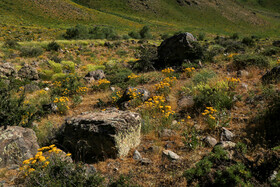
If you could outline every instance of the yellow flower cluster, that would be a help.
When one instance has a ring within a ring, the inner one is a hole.
[[[106,79],[100,79],[98,82],[98,86],[105,84],[111,84],[109,83],[111,82]]]
[[[76,92],[79,93],[85,93],[89,90],[88,89],[87,87],[78,87],[78,89],[76,89]]]
[[[140,97],[144,95],[142,93],[137,91],[137,88],[132,88],[134,89],[129,89],[128,92],[129,97],[130,95],[130,99],[135,99]]]
[[[154,96],[147,101],[146,101],[142,107],[143,108],[147,110],[151,110],[155,112],[159,112],[159,113],[164,115],[165,118],[167,118],[171,115],[175,114],[176,113],[172,110],[171,106],[165,105],[164,104],[166,100],[164,97],[165,96]]]
[[[195,68],[193,67],[189,68],[185,68],[184,71],[185,72],[191,72],[195,71]]]
[[[62,105],[67,102],[69,101],[68,97],[62,96],[64,97],[56,98],[55,98],[53,102],[56,103],[62,103]]]
[[[121,91],[117,91],[116,94],[116,96],[112,96],[113,103],[114,102],[116,102],[122,95]]]
[[[234,56],[239,54],[237,53],[232,53],[228,55],[228,58],[232,58]]]
[[[62,85],[61,81],[55,81],[53,84],[54,86],[61,87]]]
[[[164,70],[163,68],[162,73],[167,74],[173,73],[175,71],[171,68],[167,68],[165,69]]]
[[[241,82],[239,78],[230,78],[226,77],[227,81],[232,82]]]
[[[211,119],[215,120],[216,118],[214,116],[216,112],[217,114],[217,110],[212,107],[206,107],[206,108],[202,114],[203,116],[207,116]]]
[[[170,89],[170,87],[174,84],[177,79],[176,77],[166,77],[166,78],[162,80],[159,84],[155,84],[155,88],[158,92],[159,91],[163,89]]]
[[[138,75],[136,75],[133,73],[127,77],[130,79],[135,79],[141,77]]]
[[[50,145],[45,147],[39,148],[37,154],[33,157],[29,159],[23,161],[23,166],[19,169],[25,171],[25,173],[26,177],[29,173],[34,172],[36,167],[40,167],[44,168],[48,166],[50,164],[49,157],[46,157],[42,154],[46,153],[50,153],[49,154],[53,153],[57,154],[61,152],[63,152],[54,145]],[[65,155],[67,156],[71,156],[71,154],[69,153]]]

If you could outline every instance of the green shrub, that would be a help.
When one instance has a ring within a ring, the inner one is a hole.
[[[88,72],[92,71],[99,70],[97,69],[105,70],[106,67],[103,65],[98,65],[88,64],[87,67],[87,71],[90,71]]]
[[[51,80],[53,75],[55,74],[53,70],[42,70],[39,75],[41,76],[39,77],[43,80]]]
[[[9,40],[5,40],[4,45],[3,46],[7,48],[10,48],[15,49],[21,46],[19,44],[16,40],[7,39]]]
[[[244,37],[242,41],[242,43],[250,47],[254,46],[255,45],[255,41],[250,37]]]
[[[205,38],[205,33],[199,33],[198,36],[198,41],[203,41]]]
[[[46,48],[47,51],[58,51],[61,47],[57,42],[53,41],[49,43]]]
[[[150,28],[148,26],[144,26],[139,32],[141,38],[144,39],[151,39],[152,37],[151,33],[150,32]]]
[[[88,172],[86,166],[81,163],[74,163],[70,161],[65,154],[64,154],[55,147],[50,148],[45,146],[41,156],[37,152],[38,158],[37,160],[35,156],[33,159],[37,162],[33,163],[27,160],[22,168],[23,176],[26,175],[24,179],[24,186],[67,186],[71,187],[78,186],[88,186],[97,187],[102,186],[104,180],[105,179],[95,172]],[[49,148],[52,152],[49,157],[46,157],[44,150],[49,150]]]
[[[1,109],[0,116],[0,126],[4,126],[5,129],[8,126],[17,126],[30,127],[33,121],[38,118],[37,113],[37,109],[36,107],[25,102],[26,97],[25,96],[25,91],[23,87],[24,83],[18,80],[13,79],[9,79],[10,83],[8,84],[3,80],[0,81],[0,111]]]
[[[67,76],[65,73],[55,73],[54,75],[53,73],[52,80],[56,80],[64,78]]]
[[[128,85],[127,81],[129,81],[128,76],[131,75],[132,71],[129,69],[117,66],[116,64],[115,66],[111,67],[107,67],[105,70],[106,77],[111,83],[111,85],[116,85],[122,88],[126,88]]]
[[[207,69],[203,69],[205,70],[202,70],[194,75],[192,79],[192,80],[195,85],[203,83],[206,83],[208,80],[213,78],[216,77],[216,73],[214,71]]]
[[[69,28],[67,29],[65,34],[63,36],[64,38],[69,39],[85,39],[89,38],[89,32],[87,27],[82,25],[76,25],[75,27]]]
[[[48,61],[48,62],[52,69],[55,73],[62,73],[62,65],[60,63],[56,63],[53,61]]]
[[[234,33],[231,37],[231,39],[235,40],[239,39],[239,34],[238,33]]]
[[[280,48],[278,47],[271,46],[266,48],[265,49],[262,53],[263,55],[268,56],[276,55],[280,53]]]
[[[133,62],[132,61],[133,70],[137,71],[138,72],[145,72],[153,70],[155,70],[154,66],[153,66],[155,61],[157,58],[157,48],[152,46],[145,46],[145,47],[140,49],[136,55],[140,57],[140,60]]]
[[[235,68],[240,69],[245,69],[245,68],[250,66],[263,67],[267,67],[269,66],[269,62],[268,59],[262,56],[256,55],[249,55],[245,54],[243,55],[235,55],[233,58],[233,64]]]
[[[141,39],[141,37],[139,33],[135,31],[133,31],[128,34],[131,38],[137,39]]]
[[[69,73],[74,73],[75,71],[75,63],[71,61],[62,61],[61,63],[63,67],[64,70],[67,70],[71,72]]]
[[[184,139],[183,141],[187,148],[192,150],[195,149],[201,145],[201,142],[199,137],[199,133],[197,129],[193,126],[191,127],[189,127],[185,133],[184,131],[183,137],[184,135]]]
[[[43,49],[41,47],[37,47],[33,46],[34,47],[29,47],[25,46],[27,47],[21,47],[20,50],[20,56],[23,57],[35,57],[39,56],[43,54]]]

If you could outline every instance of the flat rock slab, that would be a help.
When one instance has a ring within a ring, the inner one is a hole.
[[[67,119],[61,130],[60,136],[58,139],[63,148],[67,152],[71,152],[75,160],[83,161],[88,163],[92,163],[109,158],[114,158],[126,156],[131,148],[137,147],[140,143],[141,118],[139,114],[128,111],[110,110],[91,113],[87,113]]]

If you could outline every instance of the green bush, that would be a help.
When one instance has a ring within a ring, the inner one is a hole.
[[[136,61],[137,62],[132,62],[133,70],[137,71],[138,72],[145,72],[153,70],[155,70],[154,66],[153,66],[157,57],[157,48],[152,46],[145,46],[145,47],[140,49],[136,55],[139,56],[140,60]]]
[[[18,80],[12,79],[10,79],[8,84],[3,80],[0,81],[0,111],[1,109],[0,116],[0,126],[4,126],[5,129],[8,126],[17,126],[30,127],[33,121],[38,118],[37,113],[37,109],[36,107],[25,102],[26,97],[25,96],[24,83]]]
[[[56,63],[53,61],[48,61],[48,62],[52,69],[55,73],[62,73],[62,65],[60,63]]]
[[[82,25],[76,25],[75,27],[69,28],[67,29],[65,34],[63,36],[64,38],[69,39],[85,39],[89,38],[89,32],[87,27]]]
[[[27,47],[21,47],[20,50],[20,56],[23,57],[35,57],[39,56],[43,54],[43,49],[41,47],[37,47],[33,46],[34,47],[29,47],[25,46]]]
[[[55,73],[54,75],[53,73],[52,80],[56,80],[65,78],[67,75],[64,73]]]
[[[231,39],[235,40],[239,39],[239,34],[238,33],[234,33],[231,37]]]
[[[102,186],[103,182],[104,182],[104,178],[99,175],[98,173],[94,172],[88,172],[85,166],[81,163],[73,163],[69,161],[70,160],[64,157],[62,153],[55,149],[48,158],[44,156],[40,156],[36,163],[23,166],[23,172],[27,175],[24,179],[24,185],[27,186],[67,186],[71,187],[78,186],[88,186],[97,187]]]
[[[116,66],[111,67],[107,67],[105,70],[106,78],[110,81],[111,85],[116,85],[122,88],[126,88],[128,85],[128,80],[129,82],[128,76],[131,75],[132,71],[129,69],[121,67],[114,65]]]
[[[88,72],[92,71],[99,70],[97,69],[105,70],[106,67],[103,65],[98,65],[88,64],[87,67],[87,71],[90,71]]]
[[[142,39],[151,39],[152,38],[152,34],[150,32],[150,28],[148,26],[144,26],[139,32],[140,35]]]
[[[75,63],[71,61],[62,61],[61,63],[63,67],[64,70],[67,70],[71,72],[69,73],[74,73],[75,71]]]
[[[205,70],[202,70],[194,75],[192,79],[192,80],[195,85],[203,83],[207,83],[208,80],[213,78],[216,77],[216,73],[214,71],[207,69],[203,69]]]
[[[280,48],[278,47],[271,46],[266,48],[265,49],[262,53],[262,54],[266,56],[270,56],[280,54]]]
[[[256,55],[251,55],[243,54],[241,55],[235,55],[233,58],[233,64],[235,68],[240,69],[245,69],[245,68],[250,66],[263,67],[267,67],[269,66],[269,62],[267,58],[262,56]]]
[[[41,70],[43,71],[39,73],[41,74],[39,74],[41,79],[44,80],[51,80],[53,75],[55,74],[53,70]]]
[[[135,31],[133,31],[128,34],[131,38],[137,39],[141,39],[141,37],[139,33]]]
[[[4,45],[3,46],[7,48],[10,48],[15,49],[21,46],[19,44],[16,40],[7,39],[9,40],[5,40]]]
[[[61,47],[57,42],[53,41],[49,43],[46,48],[47,51],[58,51]]]
[[[198,36],[198,41],[203,41],[205,38],[205,33],[199,33]]]
[[[242,43],[250,47],[254,46],[255,45],[255,41],[250,37],[244,37],[242,41]]]

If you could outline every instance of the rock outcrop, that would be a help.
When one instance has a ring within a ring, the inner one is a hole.
[[[1,63],[0,66],[0,77],[6,77],[15,76],[16,74],[15,68],[9,63]]]
[[[154,67],[159,69],[167,67],[177,66],[182,64],[184,60],[189,60],[200,59],[203,55],[203,51],[200,45],[196,42],[196,38],[190,33],[186,32],[187,33],[183,33],[175,35],[163,41],[159,47],[158,48],[158,60],[155,62]]]
[[[95,70],[97,71],[92,71],[87,74],[84,78],[88,83],[89,81],[89,83],[94,81],[96,80],[105,79],[105,74],[103,70]]]
[[[6,167],[12,165],[20,165],[23,161],[32,157],[37,153],[37,148],[38,150],[39,146],[37,142],[37,138],[35,133],[32,129],[15,126],[8,126],[8,128],[4,130],[4,127],[0,128],[0,168]]]
[[[38,72],[37,72],[36,68],[34,68],[31,66],[27,64],[25,66],[24,64],[24,68],[23,66],[18,72],[18,75],[20,78],[32,80],[38,80],[39,78]]]
[[[67,119],[60,132],[58,140],[62,147],[67,152],[71,152],[75,160],[81,160],[88,163],[93,163],[100,160],[104,160],[107,158],[114,158],[126,156],[131,148],[134,148],[140,144],[141,119],[139,114],[128,111],[121,111],[113,109],[107,111],[88,113],[77,116]]]

